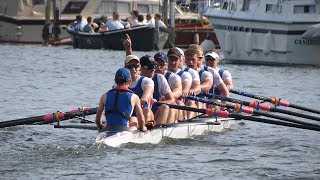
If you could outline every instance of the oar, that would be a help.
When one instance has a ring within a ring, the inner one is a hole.
[[[258,110],[263,110],[273,112],[277,112],[295,116],[300,117],[301,117],[318,121],[320,121],[320,117],[317,117],[310,115],[300,113],[286,110],[278,108],[272,107],[266,104],[258,102],[259,101],[251,101],[251,102],[240,100],[235,99],[222,96],[209,93],[201,93],[198,95],[203,95],[208,97],[215,98],[225,101],[241,104],[247,106],[254,108]]]
[[[39,116],[32,117],[19,119],[6,121],[0,122],[0,128],[9,127],[18,125],[31,124],[38,122],[46,124],[47,123],[57,122],[65,120],[70,119],[77,117],[82,117],[88,115],[96,114],[97,110],[97,106],[96,108],[83,108],[66,112],[58,112],[50,114]]]
[[[275,105],[276,106],[281,106],[290,107],[306,111],[315,113],[320,114],[320,110],[313,109],[308,107],[305,107],[303,106],[290,103],[288,101],[280,99],[281,98],[275,97],[269,98],[261,96],[260,96],[246,92],[241,91],[237,90],[230,90],[231,93],[234,93],[240,95],[257,99],[269,102]]]
[[[164,103],[160,102],[156,102],[157,105],[165,104],[167,105],[171,108],[184,110],[197,112],[204,113],[208,114],[209,116],[218,117],[222,117],[226,118],[228,117],[238,119],[242,119],[252,121],[260,122],[270,124],[280,125],[283,126],[292,127],[311,130],[317,131],[320,131],[320,128],[318,127],[305,125],[299,124],[291,123],[263,118],[250,116],[246,116],[234,113],[229,113],[229,112],[216,109],[201,109],[184,106],[181,106],[173,104]]]
[[[320,125],[315,124],[298,120],[293,119],[288,117],[278,115],[258,110],[252,109],[254,108],[244,106],[240,104],[234,103],[236,104],[225,104],[218,102],[212,101],[212,100],[199,97],[195,96],[188,96],[187,99],[189,99],[205,103],[209,104],[218,105],[216,106],[226,107],[232,109],[236,112],[240,113],[243,112],[249,114],[259,115],[273,118],[294,123],[312,126],[316,126],[320,128]]]

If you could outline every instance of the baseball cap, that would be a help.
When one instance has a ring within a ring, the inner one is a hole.
[[[125,64],[129,63],[131,60],[137,60],[139,63],[140,61],[138,57],[139,56],[133,55],[129,55],[127,56],[126,56],[125,60]]]
[[[165,63],[169,62],[168,61],[167,55],[163,52],[159,52],[154,55],[154,59],[159,59],[163,61]]]
[[[115,75],[115,79],[120,80],[125,80],[125,81],[131,78],[131,74],[129,69],[125,68],[119,68],[116,73]]]
[[[205,56],[205,57],[209,57],[213,58],[217,60],[219,60],[219,55],[215,52],[209,52],[211,53],[207,53]]]
[[[173,48],[169,49],[169,50],[167,54],[168,57],[175,57],[179,59],[180,58],[182,54],[180,53],[178,49],[174,48]]]
[[[157,63],[154,58],[148,55],[146,55],[140,58],[140,62],[141,66],[142,66],[148,69],[155,69],[157,65]]]
[[[183,57],[184,55],[185,57],[183,50],[181,48],[177,47],[174,48],[177,49]]]

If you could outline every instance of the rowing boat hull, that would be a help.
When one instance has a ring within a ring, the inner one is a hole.
[[[96,139],[96,143],[101,144],[105,144],[112,147],[117,147],[127,143],[133,143],[144,144],[142,143],[158,144],[164,137],[177,138],[175,139],[189,138],[196,135],[201,135],[206,132],[211,131],[216,132],[220,132],[225,129],[231,128],[235,121],[229,118],[227,119],[220,119],[217,121],[221,124],[215,124],[215,120],[211,119],[205,119],[197,120],[190,122],[174,124],[168,126],[156,128],[152,130],[145,132],[136,131],[132,132],[128,131],[120,132],[108,137],[105,132],[99,134]]]

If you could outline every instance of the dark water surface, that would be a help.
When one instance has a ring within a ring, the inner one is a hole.
[[[183,140],[168,139],[157,145],[146,144],[142,145],[128,144],[120,148],[93,145],[97,132],[92,130],[70,129],[56,129],[51,125],[34,125],[22,126],[0,129],[0,179],[111,179],[320,179],[320,132],[283,127],[255,122],[243,121],[237,123],[234,129],[219,133],[209,133],[205,135]],[[67,111],[81,107],[96,107],[102,93],[109,89],[113,83],[114,72],[123,64],[125,53],[118,51],[92,50],[84,50],[74,49],[68,46],[52,47],[46,47],[35,45],[27,45],[21,46],[0,44],[0,121],[43,115],[58,111]],[[320,68],[308,67],[278,67],[223,64],[233,75],[235,88],[269,97],[278,96],[286,99],[290,102],[314,108],[319,110],[320,92]],[[247,100],[249,99],[231,94],[235,98]],[[137,52],[139,56],[146,54],[145,52]],[[156,52],[148,52],[151,56]],[[94,116],[86,117],[93,120]],[[302,119],[309,122],[313,121]],[[71,120],[75,122],[80,120]]]

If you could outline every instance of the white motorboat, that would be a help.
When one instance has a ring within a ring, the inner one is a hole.
[[[290,64],[313,65],[320,66],[320,39],[318,35],[320,32],[319,28],[315,30],[315,25],[320,23],[320,0],[228,0],[224,0],[219,8],[213,7],[208,7],[203,15],[209,18],[217,35],[218,40],[226,59],[232,62],[250,64],[286,65]]]
[[[204,133],[209,131],[218,132],[231,128],[235,121],[231,118],[219,118],[217,120],[210,118],[203,118],[199,119],[196,119],[188,122],[184,122],[167,125],[160,127],[155,128],[146,132],[136,131],[132,132],[128,131],[119,132],[108,137],[106,132],[102,132],[97,136],[96,141],[97,144],[105,144],[112,147],[117,147],[127,143],[136,143],[141,144],[146,143],[157,144],[165,137],[175,138],[179,139],[184,138],[189,138],[195,135],[201,135]]]

